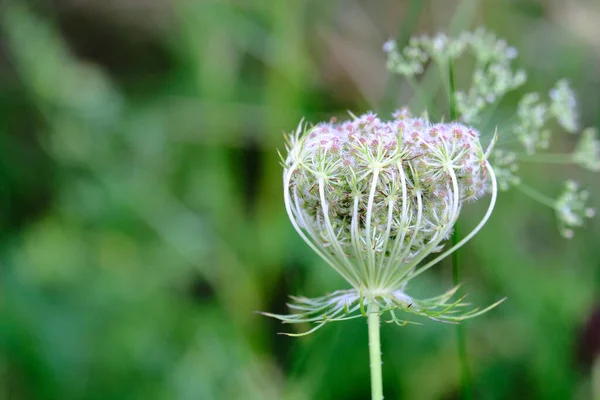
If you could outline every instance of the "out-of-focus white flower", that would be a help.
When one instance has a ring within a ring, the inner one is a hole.
[[[569,133],[576,133],[579,128],[578,123],[577,101],[574,93],[565,79],[558,81],[555,87],[550,90],[549,95],[551,101],[550,106],[550,112],[557,120],[562,127]]]
[[[598,131],[594,128],[585,128],[583,131],[573,154],[574,162],[582,167],[590,170],[596,172],[600,171],[600,141],[598,138]]]
[[[520,184],[520,179],[516,174],[518,171],[518,164],[517,155],[513,152],[502,150],[497,150],[492,152],[490,162],[494,167],[498,183],[499,190],[504,191],[508,190],[512,186]]]
[[[518,124],[514,127],[514,132],[528,154],[534,154],[537,149],[547,149],[550,142],[550,131],[545,126],[548,119],[548,107],[544,104],[540,102],[540,96],[536,93],[528,93],[522,98],[517,107]]]
[[[574,228],[583,226],[585,219],[592,218],[595,214],[595,210],[586,206],[589,195],[587,191],[581,190],[576,182],[570,180],[566,182],[563,192],[557,200],[555,207],[561,234],[566,238],[572,238],[574,235]]]

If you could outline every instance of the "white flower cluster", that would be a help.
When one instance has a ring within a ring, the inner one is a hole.
[[[598,138],[598,131],[592,127],[584,129],[573,153],[573,161],[580,166],[591,171],[596,172],[600,171],[600,141]]]
[[[434,61],[442,72],[442,77],[451,79],[449,65],[464,56],[471,56],[475,62],[470,86],[465,90],[450,90],[450,103],[455,102],[457,119],[475,127],[488,107],[496,103],[509,91],[521,86],[527,80],[524,72],[513,68],[512,63],[517,56],[517,51],[502,40],[481,28],[472,33],[464,33],[452,38],[439,34],[431,38],[421,37],[412,40],[405,49],[399,50],[395,42],[389,40],[383,48],[388,55],[388,68],[393,72],[406,76],[414,84],[414,75],[424,73],[425,61]],[[519,102],[515,111],[516,121],[508,129],[518,140],[522,149],[504,149],[496,147],[490,159],[497,175],[500,189],[505,190],[515,187],[556,210],[560,232],[565,232],[564,227],[576,227],[559,203],[565,199],[552,200],[529,187],[518,177],[519,163],[528,161],[558,163],[573,163],[592,171],[600,171],[600,142],[594,129],[585,129],[573,153],[569,155],[539,153],[551,147],[551,128],[549,124],[554,121],[567,132],[574,134],[579,133],[579,119],[575,95],[565,79],[559,81],[549,91],[547,100],[537,93],[526,93]],[[418,53],[418,57],[408,57]]]
[[[545,127],[549,117],[548,112],[548,108],[544,103],[540,102],[540,97],[538,93],[527,93],[519,102],[517,106],[517,115],[518,121],[512,129],[515,134],[522,145],[527,154],[534,154],[538,149],[544,150],[548,148],[550,143],[550,131]]]
[[[516,175],[519,169],[517,160],[517,156],[514,152],[501,149],[492,152],[490,158],[490,163],[494,166],[499,190],[506,191],[512,186],[520,184],[520,177]]]
[[[573,228],[582,227],[586,218],[592,218],[595,214],[595,210],[585,206],[589,196],[588,191],[580,190],[576,182],[570,180],[567,181],[563,192],[556,202],[556,210],[559,217],[561,234],[566,238],[571,238],[575,235]]]
[[[549,94],[551,101],[550,111],[564,129],[570,133],[576,133],[579,128],[578,125],[578,121],[577,104],[575,96],[567,81],[563,79],[558,81],[555,87],[551,89]]]
[[[384,44],[383,49],[388,55],[387,67],[390,71],[409,77],[411,77],[422,73],[424,69],[424,65],[428,59],[428,54],[420,48],[414,41],[401,52],[398,52],[396,41],[390,40]]]
[[[417,265],[427,256],[442,249],[441,243],[449,237],[464,202],[476,199],[485,193],[492,171],[479,141],[479,132],[460,123],[433,124],[425,119],[408,117],[405,112],[397,112],[398,118],[383,122],[372,112],[341,123],[320,123],[302,134],[302,127],[291,137],[285,164],[285,196],[289,215],[300,234],[355,288],[375,293],[388,292],[402,288],[406,281],[413,276]]]
[[[576,106],[576,100],[573,92],[565,79],[557,82],[554,88],[550,89],[549,96],[550,101],[549,104],[542,102],[539,93],[527,93],[521,100],[518,105],[517,112],[518,122],[512,129],[528,154],[532,154],[539,150],[547,150],[550,144],[551,133],[547,125],[551,117],[554,117],[561,127],[570,133],[577,133],[578,127],[578,116]]]
[[[526,73],[522,70],[514,70],[511,64],[518,54],[515,48],[508,46],[504,40],[496,38],[493,34],[481,28],[473,32],[462,33],[456,40],[466,42],[470,54],[476,59],[471,87],[464,91],[459,90],[455,93],[457,110],[462,120],[468,123],[478,122],[481,114],[485,107],[498,101],[509,91],[521,86],[526,80]]]
[[[391,40],[384,44],[384,50],[388,55],[387,67],[390,71],[410,78],[423,72],[425,64],[430,59],[436,61],[443,70],[448,67],[448,63],[459,58],[468,53],[475,59],[475,66],[471,87],[464,91],[459,90],[454,93],[457,109],[463,122],[470,124],[478,121],[480,115],[487,105],[492,104],[499,100],[505,93],[522,85],[526,79],[525,71],[519,70],[514,72],[510,62],[517,56],[517,50],[507,45],[505,41],[497,39],[494,35],[481,29],[471,32],[465,32],[455,38],[450,38],[443,34],[439,34],[433,37],[423,36],[411,39],[408,46],[400,51],[395,41]]]

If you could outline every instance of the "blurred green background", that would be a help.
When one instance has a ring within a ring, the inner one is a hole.
[[[292,131],[302,117],[313,123],[371,109],[386,117],[395,107],[411,103],[414,97],[405,82],[386,73],[382,43],[392,36],[405,43],[410,34],[455,32],[484,25],[520,50],[518,64],[529,72],[528,84],[502,104],[493,125],[510,119],[521,93],[532,90],[547,91],[561,76],[568,79],[579,96],[582,124],[600,126],[600,3],[593,1],[534,1],[184,0],[3,0],[0,7],[0,399],[282,399],[357,400],[370,398],[366,320],[330,324],[312,336],[299,339],[276,335],[294,328],[254,313],[258,310],[284,313],[287,294],[318,296],[347,286],[300,240],[286,217],[282,197],[282,172],[276,150],[283,149],[282,132]],[[495,214],[480,234],[461,250],[463,289],[474,304],[484,305],[507,295],[508,300],[497,309],[466,324],[469,360],[476,399],[592,399],[591,364],[600,351],[600,223],[594,219],[569,242],[559,237],[553,212],[517,192],[501,193]],[[460,377],[454,326],[422,320],[423,326],[382,326],[385,399],[459,399]],[[541,191],[556,197],[565,178],[573,176],[592,191],[592,206],[600,209],[600,177],[572,167],[522,166],[522,176]],[[408,290],[417,297],[442,291],[452,286],[450,264],[444,261]],[[479,205],[465,209],[460,226],[473,226],[483,210]],[[554,150],[570,151],[575,139],[563,136],[554,142]]]

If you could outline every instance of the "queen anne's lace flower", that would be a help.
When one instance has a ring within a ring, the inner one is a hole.
[[[494,173],[480,144],[478,131],[459,123],[433,124],[422,118],[411,118],[405,110],[395,113],[397,118],[383,122],[372,112],[341,123],[321,123],[307,130],[301,124],[295,134],[289,137],[288,154],[284,161],[284,189],[286,207],[293,225],[307,243],[354,288],[319,299],[301,299],[303,313],[295,316],[276,316],[288,322],[313,318],[323,322],[356,312],[364,302],[377,301],[384,310],[402,307],[412,312],[438,319],[459,320],[481,313],[459,315],[440,311],[456,308],[460,303],[447,303],[454,291],[438,298],[425,301],[414,300],[404,293],[407,282],[426,270],[470,239],[486,222],[494,205],[496,189]],[[458,244],[427,263],[420,265],[429,254],[442,252],[444,242],[450,235],[463,204],[480,198],[490,188],[493,195],[488,211],[478,226]]]
[[[524,184],[518,175],[519,164],[528,161],[542,161],[575,163],[594,171],[600,170],[600,146],[594,130],[585,130],[574,152],[566,155],[543,154],[551,145],[549,122],[554,119],[567,132],[576,133],[579,127],[575,96],[566,81],[561,80],[550,90],[548,100],[536,93],[525,94],[515,111],[516,121],[510,128],[518,140],[521,149],[482,149],[476,129],[487,109],[493,109],[506,93],[521,86],[526,80],[525,72],[512,66],[518,52],[491,33],[479,29],[452,37],[443,34],[411,38],[407,46],[401,49],[393,39],[384,44],[388,69],[407,78],[413,85],[429,64],[436,64],[443,78],[449,82],[449,103],[453,122],[433,124],[425,118],[414,118],[407,109],[397,110],[392,120],[384,121],[370,113],[339,123],[321,123],[308,129],[301,123],[295,133],[288,138],[287,156],[282,159],[284,166],[284,194],[287,212],[297,232],[318,254],[353,287],[316,299],[298,298],[289,306],[298,312],[292,315],[266,314],[288,322],[313,322],[318,324],[310,333],[329,321],[365,316],[364,307],[391,312],[391,322],[402,323],[393,312],[398,309],[444,321],[457,321],[477,315],[488,310],[455,314],[462,301],[450,302],[456,288],[441,296],[425,300],[417,300],[405,293],[407,283],[469,240],[487,221],[496,200],[496,168],[500,189],[516,187],[556,211],[562,236],[571,237],[574,229],[594,214],[586,205],[587,193],[570,180],[563,194],[556,200],[547,197]],[[488,211],[474,230],[454,246],[444,251],[444,242],[450,235],[464,202],[476,200],[489,191],[492,195]],[[452,73],[454,61],[469,56],[474,65],[471,83],[464,89],[454,88]]]

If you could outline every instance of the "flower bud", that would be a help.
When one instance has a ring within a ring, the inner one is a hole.
[[[337,123],[320,123],[301,135],[302,127],[291,137],[285,167],[285,197],[289,215],[298,231],[324,259],[344,277],[354,288],[374,292],[391,292],[403,286],[420,262],[427,256],[442,249],[442,242],[449,237],[464,202],[478,199],[486,192],[491,171],[480,143],[478,131],[458,123],[434,124],[425,119],[408,117],[405,111],[398,111],[394,120],[382,121],[374,114],[368,113],[349,121]]]

